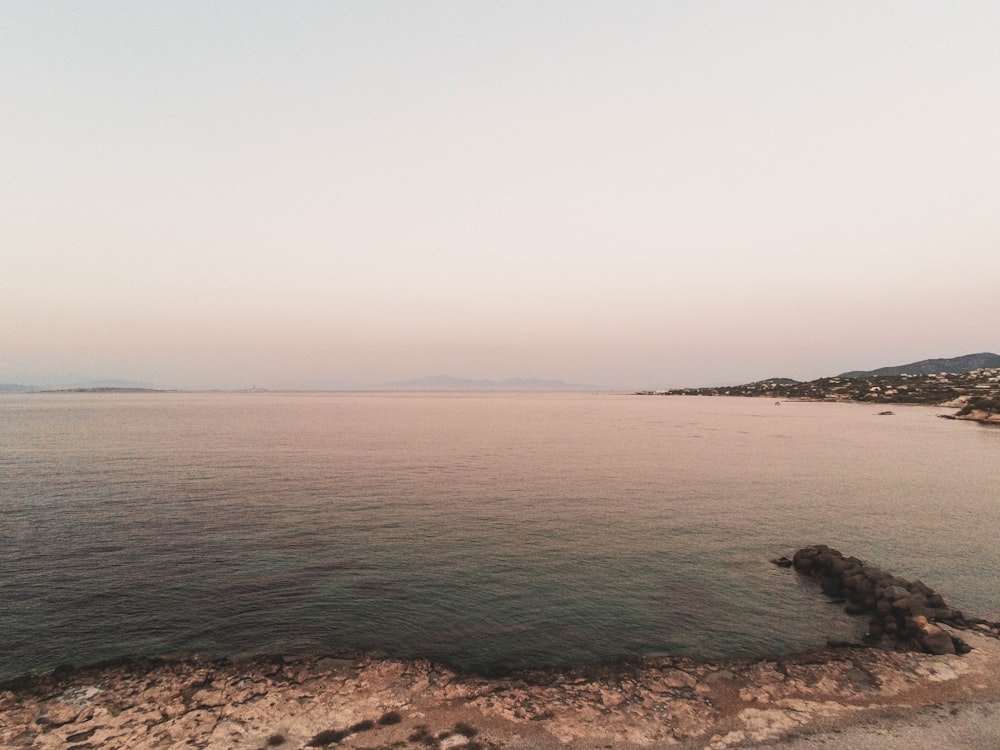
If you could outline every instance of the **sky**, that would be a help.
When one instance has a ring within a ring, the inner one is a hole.
[[[0,2],[0,382],[42,384],[111,378],[179,388],[365,387],[438,373],[469,378],[535,377],[629,389],[738,383],[779,376],[800,379],[1000,348],[1000,2],[851,2],[573,1],[73,2]]]

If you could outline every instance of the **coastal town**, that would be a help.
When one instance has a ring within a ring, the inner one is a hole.
[[[847,402],[867,402],[885,404],[910,404],[933,405],[963,410],[1000,413],[1000,368],[983,368],[964,372],[945,372],[930,374],[866,375],[856,377],[836,376],[802,382],[783,378],[774,378],[741,385],[697,388],[683,388],[652,391],[640,391],[641,395],[674,395],[764,397],[776,399]]]

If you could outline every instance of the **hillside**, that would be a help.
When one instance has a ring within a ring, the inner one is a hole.
[[[881,368],[868,371],[853,371],[842,373],[838,377],[845,378],[877,377],[888,376],[913,375],[928,375],[946,373],[963,373],[983,369],[1000,368],[1000,355],[984,352],[951,358],[939,359],[928,359],[908,364]]]
[[[903,366],[870,371],[877,374],[848,374],[802,382],[780,377],[741,385],[703,388],[685,388],[642,393],[646,395],[691,395],[765,397],[779,399],[937,405],[955,408],[970,407],[955,417],[980,421],[995,421],[1000,413],[1000,356],[984,353],[949,359],[935,359]],[[883,373],[919,367],[933,370],[925,374],[902,372],[891,374]],[[995,366],[979,367],[968,370],[958,369],[978,362],[996,362]]]

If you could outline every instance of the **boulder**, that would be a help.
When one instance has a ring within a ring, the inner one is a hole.
[[[950,634],[934,624],[929,623],[926,617],[918,615],[911,620],[916,639],[925,652],[937,655],[956,654],[955,645]]]
[[[915,650],[935,654],[966,653],[968,646],[931,622],[931,620],[962,626],[966,624],[961,612],[949,608],[942,597],[920,580],[912,582],[883,572],[853,557],[846,557],[837,550],[824,545],[811,545],[795,551],[790,562],[786,556],[772,562],[787,567],[794,566],[796,570],[817,580],[823,591],[835,603],[846,603],[845,610],[850,615],[865,615],[869,617],[869,628],[866,640],[870,643],[885,637],[896,650]]]
[[[812,569],[814,559],[818,553],[817,549],[813,547],[806,547],[795,552],[793,556],[793,564],[797,570],[807,572]]]
[[[910,594],[907,600],[909,611],[914,615],[918,615],[927,616],[934,610],[928,606],[927,598],[921,593],[917,592]]]
[[[897,585],[892,585],[885,590],[885,598],[892,602],[907,598],[909,595],[909,591],[904,587]]]

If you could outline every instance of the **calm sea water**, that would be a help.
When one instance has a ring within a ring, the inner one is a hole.
[[[726,399],[577,394],[376,394],[41,394],[0,396],[0,677],[127,654],[292,652],[358,649],[400,657],[427,657],[474,669],[582,663],[626,654],[761,655],[793,651],[856,635],[863,624],[826,602],[811,584],[767,561],[807,543],[826,542],[908,577],[919,577],[969,613],[1000,620],[1000,430],[934,418],[941,409],[897,406],[895,416],[878,416],[876,406]]]

